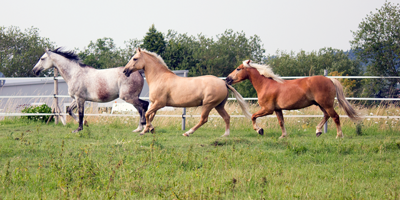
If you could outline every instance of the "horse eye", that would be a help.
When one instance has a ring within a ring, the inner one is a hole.
[[[41,58],[41,60],[44,60],[46,58]]]
[[[133,58],[133,61],[137,61],[137,58]]]
[[[235,70],[239,71],[242,69],[238,68]]]

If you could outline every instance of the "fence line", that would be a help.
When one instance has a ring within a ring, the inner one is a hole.
[[[0,96],[0,100],[2,98],[53,98],[57,97],[62,98],[70,98],[70,96],[68,95],[44,95],[40,96]],[[346,97],[347,100],[366,100],[381,101],[379,100],[386,101],[400,101],[400,98],[368,98],[350,97]],[[258,98],[254,97],[250,97],[252,98],[242,98],[245,100],[258,100]],[[144,99],[148,100],[150,98],[148,97],[140,97],[140,99]],[[228,100],[236,100],[236,98],[228,98]]]
[[[400,79],[400,76],[326,76],[326,77],[330,78],[334,78],[353,79],[369,79],[367,78],[376,79]],[[12,77],[5,78],[1,77],[0,80],[65,80],[60,76],[56,77],[18,77],[10,78]],[[286,79],[297,79],[309,77],[311,76],[285,76],[279,78]],[[226,77],[218,77],[221,79],[226,79]]]
[[[70,114],[66,113],[61,113],[57,114],[49,113],[0,113],[0,116],[7,116],[11,117],[22,116],[67,116]],[[135,114],[131,115],[127,114],[83,114],[86,116],[90,116],[111,117],[140,117],[140,115]],[[324,116],[322,115],[284,115],[285,118],[301,118],[305,117],[314,118],[321,118]],[[201,115],[168,115],[158,114],[155,116],[160,117],[175,117],[179,118],[184,117],[189,118],[187,117],[196,118],[201,117]],[[367,119],[371,118],[380,119],[400,119],[400,116],[360,116],[363,118]],[[237,118],[243,118],[246,116],[242,115],[230,115],[230,117]],[[277,117],[273,115],[269,115],[267,116],[263,116],[266,117],[271,118],[275,118]],[[339,115],[339,117],[344,118],[348,118],[348,116],[346,115]],[[220,115],[209,115],[209,117],[220,117]],[[75,115],[79,115],[76,112]]]
[[[359,79],[369,78],[390,79],[400,79],[400,76],[326,76],[328,71],[325,71],[325,76],[329,78]],[[67,116],[67,113],[52,113],[48,114],[40,113],[0,113],[0,116],[63,116]],[[10,99],[19,98],[70,98],[70,95],[61,95],[56,94],[52,95],[30,96],[0,96],[0,99],[6,98]],[[35,77],[25,78],[21,77],[11,78],[0,78],[0,80],[35,80],[48,81],[54,80],[56,83],[56,80],[63,80],[63,78],[59,76],[55,77]],[[400,98],[367,98],[351,97],[347,97],[346,100],[361,100],[384,101],[400,101]],[[139,115],[113,114],[85,114],[85,116],[92,116],[115,117],[138,117]],[[185,122],[185,118],[190,117],[200,117],[200,115],[186,115],[184,107],[183,109],[184,111],[182,115],[156,115],[159,117],[177,117],[182,118],[183,122]],[[365,116],[362,118],[393,119],[400,119],[400,116]],[[284,117],[288,118],[317,117],[323,117],[323,115],[285,115]],[[280,78],[284,79],[295,79],[304,78],[310,76],[289,76]],[[243,118],[245,115],[231,115],[231,117]],[[244,100],[258,100],[258,98],[244,98]],[[219,117],[219,115],[211,115],[208,117]],[[149,97],[139,97],[142,99],[149,99]],[[236,98],[228,98],[228,100],[236,100]],[[346,115],[340,115],[340,117],[349,117]],[[226,79],[226,77],[218,77],[222,79]],[[184,124],[182,124],[182,128],[184,131]],[[276,117],[270,115],[268,117]],[[325,129],[327,127],[325,124]]]

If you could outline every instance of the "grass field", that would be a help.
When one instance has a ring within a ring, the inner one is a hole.
[[[222,118],[211,118],[208,123],[188,138],[183,137],[179,118],[156,118],[155,122],[156,134],[147,134],[143,137],[131,132],[136,126],[138,118],[105,118],[94,117],[88,118],[89,126],[79,133],[70,133],[77,127],[77,123],[69,122],[66,126],[34,122],[21,119],[6,118],[0,122],[0,199],[187,199],[377,199],[400,199],[400,128],[398,120],[372,119],[365,119],[360,129],[346,118],[342,118],[344,139],[336,139],[336,130],[333,123],[329,120],[329,132],[315,138],[315,126],[322,119],[286,118],[288,138],[280,140],[281,131],[275,118],[264,118],[259,121],[265,132],[264,136],[257,135],[251,128],[251,122],[242,118],[232,118],[231,136],[227,138],[219,137],[225,132]],[[364,110],[366,114],[376,115],[388,109]],[[187,124],[189,128],[197,122],[198,118],[189,118]],[[315,107],[299,111],[311,115]],[[235,107],[228,107],[229,112],[235,115]],[[392,108],[390,112],[396,113],[400,109]],[[188,110],[189,115],[199,110]]]

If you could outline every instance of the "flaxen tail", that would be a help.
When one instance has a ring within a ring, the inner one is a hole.
[[[341,84],[337,79],[331,78],[331,80],[333,83],[336,89],[336,94],[338,102],[340,107],[344,109],[346,113],[352,121],[358,123],[361,119],[361,118],[357,112],[345,98],[342,85]]]
[[[231,86],[227,84],[226,84],[229,90],[230,89],[232,91],[242,110],[244,115],[245,115],[246,118],[251,119],[252,114],[249,111],[248,105],[247,104],[241,95]]]

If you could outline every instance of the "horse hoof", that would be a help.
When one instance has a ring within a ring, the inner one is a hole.
[[[287,136],[280,136],[279,139],[283,139]]]
[[[263,135],[264,134],[264,130],[261,128],[257,131],[259,135]]]
[[[142,136],[145,135],[145,134],[146,133],[142,132],[138,135]]]
[[[316,135],[316,137],[320,137],[318,136],[322,135],[322,132],[317,132]]]
[[[220,137],[228,137],[230,135],[225,134]]]
[[[155,133],[155,129],[153,128],[151,128],[150,131],[153,135]]]
[[[136,129],[131,132],[141,132],[143,130]]]
[[[344,138],[343,134],[342,136],[336,136],[336,139],[343,139]]]
[[[79,128],[73,131],[72,132],[72,133],[76,133],[82,130],[82,129]]]
[[[88,124],[87,120],[84,120],[83,125],[87,126],[88,127],[89,127]]]
[[[181,135],[184,135],[182,136],[189,137],[189,134],[185,133]]]

